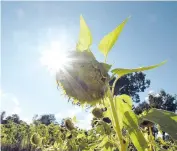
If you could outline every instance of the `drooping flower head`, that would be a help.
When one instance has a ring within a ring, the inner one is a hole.
[[[38,133],[34,133],[31,137],[30,142],[34,145],[39,146],[41,144],[42,140],[39,134]]]
[[[66,65],[62,65],[64,66],[58,70],[56,78],[58,84],[62,87],[65,92],[67,96],[79,101],[81,104],[84,103],[93,104],[101,100],[104,96],[108,88],[109,75],[103,63],[98,62],[90,50],[87,50],[82,52],[76,51],[72,51],[67,54],[68,61]]]
[[[111,67],[111,65],[106,64],[98,62],[90,50],[90,47],[92,43],[92,37],[91,32],[81,14],[80,19],[80,30],[79,39],[75,51],[69,52],[67,56],[67,62],[63,67],[58,70],[56,78],[58,85],[62,87],[66,95],[74,100],[76,100],[81,104],[86,103],[92,105],[96,104],[98,102],[103,99],[106,93],[109,88],[108,83],[110,79],[108,73],[108,72]],[[128,17],[118,26],[114,30],[103,37],[98,46],[99,50],[103,53],[106,62],[108,54],[114,45],[118,38],[122,30],[130,17]],[[161,66],[166,62],[162,62],[156,65],[145,67],[131,69],[119,68],[114,69],[111,71],[113,75],[118,75],[118,78],[130,73],[134,72],[138,72],[152,69]]]

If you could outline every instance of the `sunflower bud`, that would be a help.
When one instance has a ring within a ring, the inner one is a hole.
[[[145,127],[153,127],[154,125],[155,124],[150,121],[145,120],[139,125],[144,128]]]
[[[30,142],[31,140],[31,144],[38,146],[41,144],[41,138],[39,134],[35,133],[31,136]]]
[[[104,117],[102,120],[107,123],[111,123],[111,121],[109,117]]]
[[[102,118],[103,116],[103,111],[99,108],[95,108],[92,110],[92,114],[97,118]]]
[[[68,61],[66,65],[64,65],[62,69],[61,67],[57,73],[56,78],[58,85],[62,87],[65,92],[67,96],[79,101],[80,103],[84,103],[93,104],[100,101],[104,96],[108,88],[107,87],[109,79],[109,76],[106,69],[103,65],[103,64],[98,62],[95,58],[91,51],[84,51],[82,52],[74,51],[69,53],[67,57]]]
[[[65,122],[65,127],[69,130],[71,131],[72,130],[75,128],[74,125],[70,119],[66,119]]]

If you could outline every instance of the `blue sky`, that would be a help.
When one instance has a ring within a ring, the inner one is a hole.
[[[167,59],[168,63],[160,68],[145,72],[150,80],[151,78],[151,87],[145,92],[140,95],[143,101],[150,90],[159,91],[162,87],[168,92],[174,94],[177,92],[177,72],[176,68],[177,64],[177,3],[173,2],[2,2],[1,23],[2,32],[1,37],[1,104],[2,102],[1,110],[6,110],[8,114],[14,113],[18,113],[22,119],[29,121],[36,114],[50,113],[55,114],[58,120],[64,117],[76,115],[80,122],[80,127],[86,127],[92,117],[89,113],[86,113],[80,109],[73,106],[67,102],[67,98],[61,95],[56,86],[55,77],[44,64],[49,52],[54,48],[60,53],[74,48],[78,38],[79,28],[79,16],[82,14],[91,30],[93,37],[93,44],[91,48],[98,60],[100,61],[104,59],[103,55],[98,50],[97,45],[103,36],[114,29],[118,25],[127,17],[130,15],[132,16],[126,25],[118,41],[108,56],[108,62],[113,63],[113,67],[121,67],[130,68],[155,64]]]

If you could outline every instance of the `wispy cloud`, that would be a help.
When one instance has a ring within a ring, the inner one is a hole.
[[[62,112],[56,113],[55,116],[57,120],[61,120],[65,118],[74,118],[72,117],[76,116],[78,123],[77,121],[76,126],[80,127],[78,128],[86,129],[90,129],[91,127],[91,121],[93,117],[91,113],[89,112],[85,112],[85,110],[84,110],[80,107],[74,107],[74,108],[66,110]]]
[[[22,120],[29,124],[33,123],[32,122],[32,119],[26,118],[22,118]]]
[[[15,97],[13,97],[12,100],[15,104],[17,106],[19,106],[19,100]]]
[[[157,97],[160,97],[160,95],[161,94],[157,93],[156,92],[155,97],[159,98]]]
[[[69,117],[72,118],[74,116],[76,116],[84,111],[81,109],[83,108],[75,107],[71,109],[70,108],[65,110],[61,112],[56,113],[55,116],[57,119],[61,120],[61,119]]]
[[[145,101],[148,102],[149,98],[150,97],[145,97]]]
[[[20,114],[22,110],[21,110],[20,106],[15,106],[12,111],[11,113],[14,114]]]
[[[7,112],[7,114],[20,114],[22,110],[20,106],[20,103],[18,99],[14,94],[8,93],[3,92],[1,88],[1,108],[2,112],[3,110]]]
[[[79,120],[77,124],[76,122],[76,126],[78,126],[80,128],[88,130],[92,128],[91,125],[91,120],[93,119],[93,115],[90,113],[88,113],[84,118],[84,119]]]
[[[156,92],[154,90],[150,90],[148,93],[150,95],[152,95]]]

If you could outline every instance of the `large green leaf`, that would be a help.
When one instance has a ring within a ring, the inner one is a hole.
[[[123,127],[124,114],[127,110],[128,111],[132,110],[132,102],[133,102],[131,98],[127,95],[123,94],[125,95],[116,96],[114,99],[116,100],[114,100],[115,102],[115,106],[117,114],[119,121],[120,128],[122,129]]]
[[[102,141],[98,146],[98,147],[102,147],[109,141],[108,136],[105,136]]]
[[[111,32],[109,33],[105,36],[103,38],[100,42],[98,48],[99,46],[99,50],[103,53],[106,58],[108,54],[111,49],[114,45],[123,29],[129,18],[129,17],[126,19],[117,27]]]
[[[168,61],[164,61],[160,63],[155,65],[144,67],[137,68],[133,69],[117,68],[111,71],[113,74],[116,74],[120,77],[127,74],[134,72],[138,72],[148,70],[159,67],[160,66],[161,66],[167,62]]]
[[[177,114],[176,114],[172,112],[167,111],[153,108],[154,109],[151,109],[148,113],[143,116],[142,115],[143,120],[147,120],[160,125],[161,130],[164,131],[170,135],[173,139],[177,140]]]
[[[128,111],[123,115],[125,115],[124,118],[124,123],[125,127],[128,131],[132,142],[138,151],[144,151],[148,148],[148,144],[145,139],[142,132],[140,131],[138,123],[138,118],[136,114],[132,111]]]
[[[88,49],[89,49],[90,45],[91,47],[92,41],[92,37],[91,32],[84,19],[82,15],[80,17],[80,31],[79,38],[76,48],[78,51],[84,51]]]
[[[75,115],[72,119],[72,120],[74,123],[78,123],[78,121]]]

